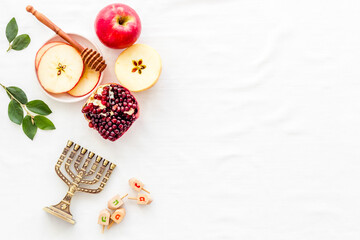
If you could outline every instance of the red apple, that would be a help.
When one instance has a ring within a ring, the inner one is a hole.
[[[62,93],[67,92],[74,88],[80,80],[83,74],[84,66],[83,61],[80,54],[76,49],[71,46],[67,44],[59,44],[51,47],[44,53],[40,60],[37,71],[37,76],[40,83],[43,88],[47,91],[51,93]]]
[[[121,85],[125,87],[131,91],[137,92],[145,90],[151,87],[158,81],[160,74],[162,70],[162,65],[160,55],[156,51],[156,50],[149,46],[144,44],[135,44],[125,50],[121,53],[116,61],[115,66],[115,72],[118,79]]]
[[[98,37],[101,42],[109,48],[120,49],[126,48],[134,44],[140,35],[141,31],[141,22],[139,17],[137,13],[130,7],[124,4],[114,3],[103,8],[98,14],[95,21],[95,30]]]

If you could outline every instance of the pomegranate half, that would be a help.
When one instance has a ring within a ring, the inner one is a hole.
[[[129,90],[118,84],[111,83],[99,86],[90,97],[82,109],[82,112],[89,123],[89,127],[97,130],[104,139],[108,139],[114,141],[120,138],[131,126],[139,116],[139,108],[138,103]]]

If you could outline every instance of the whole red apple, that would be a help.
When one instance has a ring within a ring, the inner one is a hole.
[[[130,7],[124,4],[114,3],[103,8],[98,14],[95,21],[95,30],[98,37],[101,42],[108,47],[118,49],[126,48],[134,44],[140,35],[141,31],[141,22],[139,17],[137,13]]]

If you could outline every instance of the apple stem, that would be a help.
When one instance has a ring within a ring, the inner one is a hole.
[[[13,99],[20,104],[21,107],[26,111],[27,115],[29,115],[31,118],[33,122],[34,117],[27,109],[25,105],[23,104],[10,93],[12,92],[8,91],[8,90],[4,85],[0,83],[0,86],[4,88],[7,93],[8,93],[11,98],[12,99]]]
[[[119,25],[124,26],[125,26],[128,21],[129,21],[129,17],[127,16],[119,16],[118,19],[118,21],[117,21]]]

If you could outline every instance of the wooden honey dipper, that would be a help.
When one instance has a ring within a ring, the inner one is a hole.
[[[52,30],[58,35],[66,41],[72,46],[80,52],[83,62],[89,67],[97,71],[102,72],[106,67],[107,66],[101,55],[93,49],[85,48],[73,39],[66,33],[57,26],[52,22],[44,15],[33,8],[33,6],[29,5],[26,8],[27,11],[31,13],[42,23]]]

